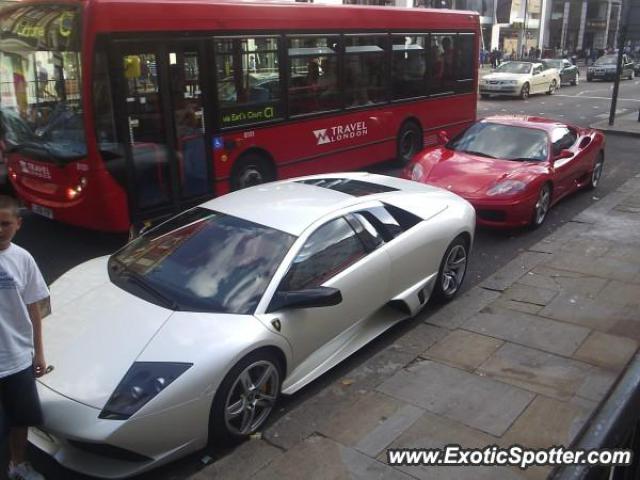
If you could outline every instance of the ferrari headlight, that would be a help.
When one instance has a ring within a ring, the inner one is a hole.
[[[508,195],[517,193],[523,191],[526,187],[526,183],[516,180],[505,180],[498,183],[493,186],[487,191],[487,195],[491,196],[504,195]]]
[[[130,368],[118,385],[98,417],[104,419],[124,420],[129,418],[188,369],[193,365],[191,363],[135,362]]]
[[[416,163],[412,166],[410,178],[414,181],[421,181],[423,177],[424,171],[423,167],[420,163]]]

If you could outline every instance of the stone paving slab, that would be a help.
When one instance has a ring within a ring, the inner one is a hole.
[[[576,254],[564,252],[560,252],[547,257],[545,264],[555,269],[581,273],[592,276],[627,282],[633,280],[636,275],[640,272],[640,264],[635,264],[623,260],[610,257],[600,257],[590,258],[585,262],[585,258]]]
[[[624,336],[628,335],[636,339],[640,338],[640,323],[635,320],[640,320],[637,309],[627,305],[608,301],[604,298],[593,299],[571,294],[561,294],[542,310],[539,315],[545,317],[582,326],[591,329],[595,329],[603,332],[620,333]],[[633,325],[638,322],[638,326]]]
[[[554,290],[566,294],[574,294],[583,296],[593,298],[602,290],[609,281],[607,279],[588,275],[580,273],[554,269],[549,267],[537,267],[520,278],[517,285],[521,285]]]
[[[283,451],[275,447],[262,440],[250,440],[243,443],[236,448],[233,453],[215,462],[202,471],[191,477],[192,480],[209,480],[213,478],[228,479],[246,479],[251,477],[263,469],[270,463],[277,458],[283,455]]]
[[[594,374],[596,368],[588,364],[556,355],[510,343],[506,343],[491,356],[491,357],[478,368],[478,372],[500,381],[514,385],[527,390],[561,400],[570,400],[578,391]]]
[[[454,421],[427,412],[389,446],[391,448],[443,448],[447,445],[454,444],[461,445],[467,448],[480,448],[497,444],[498,438],[476,430]],[[527,477],[521,473],[505,467],[421,466],[401,466],[397,469],[418,478],[428,480],[466,480],[523,479]],[[385,462],[388,456],[384,452],[377,456],[379,460]]]
[[[291,448],[251,478],[257,480],[290,479],[321,480],[368,480],[373,479],[408,480],[412,478],[398,470],[348,447],[321,436],[313,435]]]
[[[594,330],[581,346],[573,355],[575,359],[579,360],[608,369],[616,371],[621,371],[628,363],[638,349],[638,342],[630,338],[626,338],[595,331]]]
[[[499,444],[506,447],[514,444],[525,445],[532,448],[543,448],[556,445],[570,445],[589,417],[595,403],[590,406],[576,402],[565,402],[541,396],[537,396],[506,434],[500,439]]]
[[[554,253],[558,251],[566,244],[573,241],[581,235],[589,230],[590,226],[583,223],[579,223],[571,221],[563,225],[548,236],[529,248],[529,251],[544,253]]]
[[[399,399],[488,433],[502,435],[533,398],[533,394],[505,384],[431,361],[422,361],[402,370],[381,385],[377,390]]]
[[[455,330],[442,340],[423,353],[424,357],[436,360],[443,363],[469,371],[473,371],[490,357],[504,342],[500,340],[490,337],[463,330]]]
[[[586,328],[518,312],[492,308],[486,309],[473,317],[465,323],[464,328],[477,333],[490,336],[515,343],[562,355],[571,356],[589,334],[589,330]]]
[[[530,270],[539,265],[548,261],[551,255],[544,253],[527,251],[523,253],[519,256],[500,269],[494,274],[489,277],[479,285],[483,288],[498,291],[504,291]]]
[[[425,321],[430,324],[440,326],[451,330],[459,327],[471,317],[501,296],[499,292],[487,290],[479,287],[474,287],[459,298],[443,307],[434,313],[426,315]]]

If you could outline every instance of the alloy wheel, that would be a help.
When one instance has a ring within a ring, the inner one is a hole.
[[[245,188],[257,185],[265,182],[263,174],[259,168],[253,165],[249,165],[242,171],[238,177],[238,184],[239,188]]]
[[[551,196],[550,190],[548,186],[545,186],[541,189],[539,197],[535,205],[534,222],[537,226],[541,225],[544,221],[548,212],[550,204]]]
[[[224,410],[225,423],[228,431],[235,435],[245,436],[259,429],[268,417],[277,399],[280,386],[280,377],[277,367],[268,360],[260,360],[251,364],[244,369],[233,383],[226,400]]]
[[[599,159],[596,163],[593,170],[591,178],[591,186],[592,188],[596,188],[602,175],[603,167],[603,160]]]
[[[455,245],[449,253],[445,262],[442,277],[442,292],[448,296],[455,294],[460,287],[465,274],[467,263],[467,255],[465,247],[462,245]]]

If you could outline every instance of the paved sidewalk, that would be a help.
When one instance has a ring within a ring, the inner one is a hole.
[[[594,123],[590,127],[599,129],[607,133],[615,133],[636,136],[640,136],[640,123],[639,118],[640,114],[639,110],[634,112],[618,115],[617,114],[614,120],[614,125],[610,126],[608,123],[608,119]]]
[[[550,467],[536,467],[524,471],[509,467],[390,467],[386,462],[387,447],[430,448],[454,444],[470,447],[521,445],[536,448],[573,444],[639,349],[640,333],[640,176],[633,178],[458,299],[438,311],[429,310],[412,321],[415,327],[388,347],[288,413],[263,432],[260,439],[249,440],[228,455],[194,475],[191,480],[220,479],[415,479],[543,479],[551,473]]]

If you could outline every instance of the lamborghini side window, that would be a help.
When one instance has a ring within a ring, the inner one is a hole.
[[[307,240],[295,258],[279,289],[283,291],[291,291],[309,288],[318,287],[365,256],[367,252],[364,245],[354,230],[344,218],[340,217],[327,223],[316,230]]]

